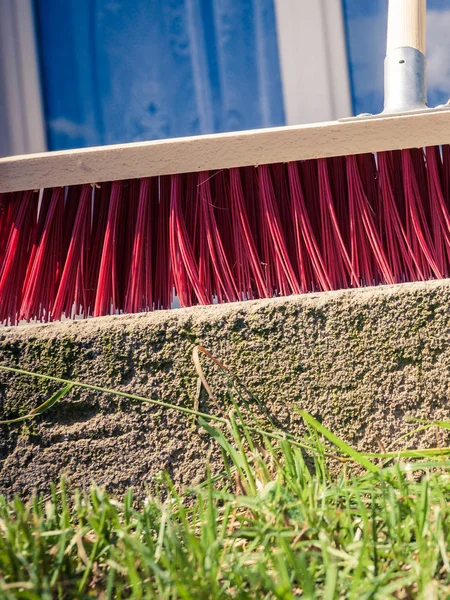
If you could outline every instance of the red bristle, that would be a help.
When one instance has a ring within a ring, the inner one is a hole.
[[[76,207],[75,218],[70,238],[66,259],[54,304],[51,312],[54,319],[60,319],[63,313],[70,318],[73,309],[74,314],[78,314],[81,306],[86,314],[88,309],[87,284],[87,270],[88,266],[87,245],[90,235],[92,187],[88,185],[83,185],[79,196],[68,196],[66,204],[73,203]]]
[[[194,237],[194,245],[199,267],[199,277],[205,290],[208,303],[212,303],[216,292],[214,288],[213,271],[211,256],[208,245],[208,236],[207,229],[205,225],[205,212],[203,209],[203,197],[200,193],[199,186],[199,175],[196,173],[195,181],[194,198],[195,214]]]
[[[243,184],[244,200],[250,228],[255,244],[257,253],[260,258],[262,255],[262,246],[260,208],[260,204],[258,200],[258,188],[257,169],[250,167],[240,168]]]
[[[241,175],[239,169],[230,169],[230,196],[232,221],[234,226],[235,254],[237,259],[237,267],[239,275],[238,284],[238,289],[242,290],[247,299],[255,296],[255,288],[257,297],[265,297],[268,295],[265,287],[264,276],[261,265],[261,261],[258,255],[257,249],[250,225],[250,220],[247,214],[247,207],[245,202],[241,179]]]
[[[236,295],[236,299],[242,299],[241,288],[237,286],[237,278],[234,233],[233,224],[231,218],[230,195],[229,170],[221,170],[216,172],[209,182],[210,185],[213,210],[221,242],[223,246],[224,255],[227,257],[231,278],[236,284],[236,288],[234,292]]]
[[[429,196],[429,191],[427,183],[427,175],[426,156],[423,149],[414,148],[409,151],[413,162],[416,179],[419,190],[419,196],[421,200],[421,205],[424,217],[429,228],[431,229],[431,210]]]
[[[230,173],[230,210],[231,208],[230,220],[232,227],[232,237],[234,245],[233,252],[235,261],[234,268],[234,275],[237,287],[244,299],[249,299],[253,298],[253,293],[250,274],[250,266],[247,259],[247,246],[245,242],[245,224],[241,223],[241,213],[245,222],[247,218],[242,200],[242,188],[238,171],[236,168],[234,174]],[[247,222],[247,232],[249,228]]]
[[[268,265],[273,264],[273,271],[275,275],[275,285],[277,294],[284,295],[292,293],[299,294],[301,290],[289,257],[280,222],[280,218],[274,196],[274,191],[269,169],[267,166],[263,165],[258,168],[259,193],[262,210],[261,215],[265,222],[264,232],[265,236],[264,244],[265,250],[265,260]]]
[[[171,179],[171,198],[169,224],[170,232],[170,244],[171,266],[177,295],[181,306],[184,307],[191,305],[191,300],[189,280],[193,280],[193,285],[195,288],[195,278],[198,282],[198,276],[192,247],[188,237],[187,230],[181,208],[181,175],[174,175]]]
[[[383,236],[383,232],[381,222],[381,189],[375,156],[371,154],[356,155],[359,173],[364,192],[377,234],[384,251]],[[373,270],[378,270],[377,261],[373,255],[370,258]],[[389,266],[391,273],[391,277],[395,276]],[[386,261],[387,256],[385,252]]]
[[[423,280],[424,276],[413,252],[404,228],[397,204],[393,186],[394,174],[394,165],[392,153],[378,153],[378,162],[381,194],[380,211],[380,220],[386,256],[395,282],[399,283],[406,280],[411,281],[415,279]]]
[[[208,173],[200,172],[198,179],[198,196],[200,204],[201,219],[201,231],[200,235],[205,235],[208,251],[210,257],[212,270],[213,289],[219,303],[224,301],[231,302],[238,299],[238,293],[229,262],[225,252],[219,229],[218,228],[211,192],[210,183],[210,178]]]
[[[185,193],[181,199],[182,209],[186,225],[188,236],[191,241],[195,263],[198,267],[198,275],[203,287],[203,292],[210,303],[209,298],[212,298],[209,282],[210,278],[206,279],[202,279],[200,272],[200,264],[201,254],[199,248],[199,238],[198,234],[199,216],[199,206],[197,200],[197,174],[191,173],[183,176],[185,189]],[[189,299],[190,305],[195,303],[194,293],[192,287],[189,291]]]
[[[89,273],[91,252],[90,251],[92,236],[92,204],[94,197],[94,191],[92,185],[90,191],[90,197],[88,202],[89,206],[87,213],[85,216],[84,237],[81,248],[81,256],[78,265],[75,289],[75,298],[73,308],[73,315],[86,317],[90,312],[91,306],[90,304],[91,300],[89,292]],[[70,307],[68,298],[64,312],[68,314]]]
[[[169,225],[170,215],[170,204],[171,180],[170,176],[164,176],[159,178],[158,184],[159,186],[158,192],[159,198],[157,220],[157,226],[155,234],[156,247],[154,251],[155,261],[154,275],[155,279],[154,286],[154,304],[156,309],[163,309],[170,308],[173,298],[173,276],[171,268],[170,253]]]
[[[37,223],[33,233],[32,243],[27,270],[25,277],[25,285],[28,281],[33,267],[35,255],[39,247],[47,216],[53,192],[52,188],[43,190],[38,208],[38,214]]]
[[[426,157],[427,165],[428,191],[430,202],[431,225],[433,241],[434,246],[439,269],[447,278],[449,274],[450,256],[450,213],[444,197],[443,188],[442,166],[440,153],[438,148],[430,147],[427,151]]]
[[[125,300],[124,295],[126,291],[126,283],[129,273],[127,273],[127,259],[131,253],[126,247],[128,228],[127,222],[128,214],[128,209],[131,199],[132,192],[131,181],[122,181],[122,188],[117,209],[117,224],[115,232],[115,240],[114,263],[116,284],[115,287],[115,299],[113,305],[112,314],[120,314],[123,310]]]
[[[21,317],[28,321],[32,319],[47,321],[51,319],[51,311],[62,271],[62,264],[65,259],[63,252],[63,240],[64,188],[55,188],[52,192],[47,212],[40,236],[35,252],[31,257],[26,279],[20,311]]]
[[[372,154],[356,155],[360,176],[369,205],[374,215],[380,216],[381,194],[379,176],[377,166],[376,157]],[[381,232],[381,223],[377,222],[378,231]]]
[[[432,243],[431,235],[426,218],[424,206],[424,202],[425,198],[420,193],[423,188],[419,183],[420,177],[420,171],[418,168],[419,176],[414,169],[418,167],[417,161],[417,157],[414,157],[410,150],[403,150],[401,153],[402,158],[403,176],[403,182],[405,194],[406,222],[406,232],[414,255],[417,261],[420,265],[420,269],[427,279],[432,277],[441,278],[444,276],[439,269],[435,252]]]
[[[182,307],[192,306],[192,301],[191,288],[195,292],[198,304],[209,304],[199,276],[198,267],[196,263],[191,241],[189,238],[186,225],[181,207],[182,183],[180,175],[173,175],[171,179],[171,193],[170,216],[169,226],[170,228],[170,252],[172,269],[176,291]]]
[[[119,205],[116,253],[117,277],[117,286],[118,292],[117,305],[117,309],[120,313],[125,309],[126,301],[126,294],[131,266],[133,245],[136,226],[139,198],[140,180],[134,179],[128,182],[123,186],[121,198]]]
[[[197,189],[197,181],[198,175],[195,173],[190,173],[183,175],[184,183],[184,189],[185,191],[183,195],[182,202],[184,202],[182,206],[188,233],[191,240],[196,240],[197,236],[198,220],[198,206],[196,205]],[[194,253],[198,250],[194,244]],[[198,258],[197,254],[194,255]]]
[[[194,279],[195,286],[200,292],[200,298],[195,291],[193,285],[186,285],[183,294],[183,305],[187,306],[191,306],[198,303],[203,304],[208,304],[212,302],[213,294],[211,280],[210,266],[205,264],[205,251],[207,254],[207,246],[201,250],[201,245],[207,243],[200,239],[201,225],[201,218],[200,205],[197,191],[198,175],[192,173],[182,176],[177,187],[178,193],[178,198],[180,215],[184,224],[185,231],[184,238],[190,249],[193,268],[195,272]],[[177,288],[176,282],[174,287]]]
[[[401,220],[406,232],[406,208],[405,193],[403,181],[403,171],[402,154],[400,150],[385,153],[389,156],[389,160],[391,164],[391,179],[394,198]]]
[[[379,282],[394,284],[394,279],[382,247],[373,216],[361,179],[357,160],[355,156],[347,156],[347,165],[348,196],[349,204],[351,256],[353,270],[358,278],[365,285],[373,285]],[[373,269],[373,257],[378,265],[379,273]]]
[[[12,218],[9,222],[10,228],[0,272],[0,322],[6,324],[16,324],[20,318],[19,314],[22,297],[22,289],[30,254],[34,230],[36,226],[37,214],[38,194],[31,191],[27,191],[11,195],[14,210]]]
[[[103,246],[102,254],[99,271],[97,289],[94,308],[94,316],[108,315],[117,311],[119,306],[118,303],[119,298],[117,264],[117,232],[119,224],[118,221],[120,202],[122,193],[123,183],[119,181],[112,184],[110,201]]]
[[[301,285],[304,291],[318,290],[325,291],[332,289],[329,279],[311,223],[306,207],[305,201],[299,175],[298,167],[297,163],[288,163],[288,173],[291,197],[292,201],[292,216],[294,224],[296,252],[299,269]]]
[[[111,196],[111,183],[102,183],[100,189],[94,186],[94,196],[92,220],[91,231],[91,238],[89,246],[89,263],[87,291],[88,303],[88,314],[92,315],[97,292],[98,279],[102,257],[106,228],[108,220],[110,198]]]
[[[331,197],[333,201],[339,231],[346,249],[350,249],[350,232],[349,209],[348,186],[347,178],[346,157],[334,157],[326,160],[328,175],[328,180],[330,184],[331,192]]]
[[[259,195],[258,172],[257,168],[251,167],[245,167],[240,169],[241,179],[243,187],[243,200],[248,218],[249,231],[254,241],[256,254],[259,265],[259,269],[263,279],[262,283],[264,292],[262,297],[269,297],[273,296],[273,288],[271,282],[271,276],[270,267],[265,260],[263,240],[263,232],[261,212],[261,204],[259,201]]]
[[[63,251],[64,255],[67,255],[72,236],[72,233],[78,209],[78,202],[80,198],[82,186],[76,185],[67,188],[67,192],[65,200],[63,226]]]
[[[132,259],[131,263],[127,290],[125,311],[130,313],[153,310],[152,244],[152,224],[151,203],[157,202],[157,190],[154,185],[155,181],[145,177],[140,183],[137,217],[133,243]]]
[[[331,190],[330,178],[326,159],[318,159],[318,166],[319,192],[319,209],[321,224],[322,253],[326,267],[333,289],[340,289],[352,285],[356,287],[360,285],[358,278],[353,270],[351,260],[340,230],[333,198]]]
[[[320,212],[318,209],[319,188],[318,167],[318,161],[314,160],[309,160],[298,163],[299,169],[300,180],[302,184],[304,193],[305,205],[316,240],[321,242],[321,225]]]
[[[82,238],[80,255],[78,261],[78,266],[76,272],[74,296],[73,304],[69,293],[67,295],[66,302],[63,308],[63,312],[67,317],[72,313],[73,319],[77,316],[81,316],[85,317],[90,314],[91,304],[90,306],[91,298],[89,292],[89,274],[91,262],[92,222],[93,205],[95,193],[95,186],[89,184],[82,186],[81,195],[85,194],[87,198],[87,208],[84,215],[84,221],[81,228],[82,232],[80,234]],[[77,216],[80,214],[77,210]],[[67,263],[67,254],[66,256],[66,265]]]
[[[292,212],[291,200],[289,190],[289,179],[286,164],[277,164],[271,166],[271,171],[274,188],[276,209],[280,219],[279,221],[283,238],[285,241],[286,248],[295,276],[297,282],[300,282],[300,277],[298,265],[296,261],[296,256],[295,235],[294,228],[291,216]]]
[[[445,144],[442,148],[442,169],[443,189],[444,199],[447,207],[450,211],[450,146]]]
[[[9,235],[11,228],[14,212],[16,208],[14,194],[10,193],[3,194],[0,194],[0,273],[2,268]]]

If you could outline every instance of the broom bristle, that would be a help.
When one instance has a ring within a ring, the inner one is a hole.
[[[177,175],[116,182],[4,194],[0,196],[0,322],[14,325],[22,319],[44,321],[63,318],[107,315],[170,308],[176,295],[182,307],[344,288],[448,277],[450,266],[450,146],[363,155]]]

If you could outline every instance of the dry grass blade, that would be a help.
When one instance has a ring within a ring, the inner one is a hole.
[[[200,346],[195,346],[192,352],[192,356],[195,368],[198,375],[202,383],[212,402],[214,402],[217,407],[218,403],[207,380],[200,363],[199,356],[199,352]],[[216,361],[208,352],[207,354],[215,361]]]
[[[259,398],[249,390],[243,382],[227,367],[219,360],[215,357],[206,349],[202,345],[197,345],[197,357],[199,352],[202,353],[213,361],[225,375],[230,385],[236,392],[240,400],[249,408],[250,404],[245,396],[246,396],[250,399],[251,403],[256,404],[270,425],[270,426],[279,429],[283,429],[276,422],[265,404],[259,400]]]

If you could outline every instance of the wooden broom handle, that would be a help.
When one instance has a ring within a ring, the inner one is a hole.
[[[425,55],[426,47],[426,0],[389,0],[388,30],[387,39],[387,54],[392,50],[401,47],[411,47],[417,49]]]

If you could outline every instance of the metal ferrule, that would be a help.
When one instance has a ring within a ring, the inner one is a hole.
[[[415,48],[407,47],[401,47],[390,51],[385,60],[385,104],[383,114],[399,113],[427,109],[427,103],[426,60],[424,54]]]

